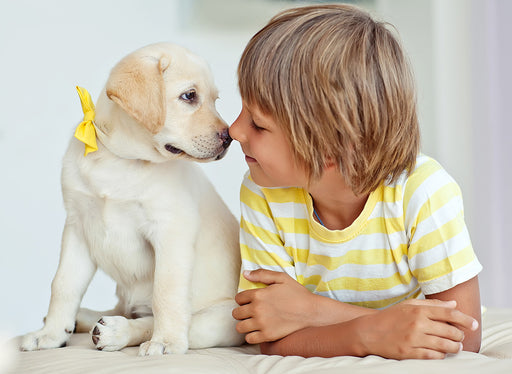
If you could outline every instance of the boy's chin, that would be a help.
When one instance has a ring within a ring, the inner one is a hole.
[[[271,179],[264,175],[262,175],[256,171],[252,171],[250,167],[250,174],[252,181],[258,185],[258,186],[266,188],[284,188],[289,187],[289,186],[278,183],[275,181],[269,180]]]
[[[269,188],[270,187],[279,187],[273,183],[269,183],[271,182],[266,177],[261,175],[261,172],[252,167],[249,167],[250,172],[250,176],[253,182],[257,184],[258,186],[263,187]]]

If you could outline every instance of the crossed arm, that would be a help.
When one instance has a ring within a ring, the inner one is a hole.
[[[462,349],[478,353],[481,339],[479,290],[477,277],[439,294],[428,296],[428,300],[409,300],[380,311],[355,306],[313,294],[286,274],[264,270],[243,273],[249,281],[265,283],[269,287],[244,291],[235,296],[240,307],[233,310],[233,317],[238,320],[237,331],[247,334],[246,341],[252,344],[260,344],[262,353],[267,354],[332,357],[341,355],[364,356],[373,354],[396,359],[416,358],[429,359],[444,358],[447,353],[458,353]]]

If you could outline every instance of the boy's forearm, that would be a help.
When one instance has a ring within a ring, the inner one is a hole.
[[[437,300],[410,300],[372,314],[365,315],[343,322],[325,326],[308,327],[297,331],[279,340],[269,343],[259,344],[263,354],[272,354],[285,356],[296,355],[304,357],[329,357],[349,355],[361,357],[372,354],[388,358],[401,359],[441,359],[450,353],[454,354],[461,350],[464,337],[463,331],[474,331],[478,325],[474,318],[455,309],[456,303]]]
[[[316,357],[355,356],[361,357],[366,355],[362,345],[357,337],[356,319],[349,321],[328,326],[310,327],[297,331],[277,341],[260,344],[261,353],[269,355]]]
[[[326,326],[344,322],[366,315],[376,313],[378,310],[353,305],[345,303],[326,297],[318,295],[314,295],[316,298],[316,302],[311,312],[315,315],[309,320],[314,322],[313,326]]]
[[[481,325],[481,311],[479,287],[478,277],[477,276],[450,289],[440,293],[425,296],[427,299],[450,300],[457,300],[457,309],[473,317]],[[475,352],[479,352],[481,343],[481,326],[473,330],[464,329],[465,337],[463,343],[465,351]]]

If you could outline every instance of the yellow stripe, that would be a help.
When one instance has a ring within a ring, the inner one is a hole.
[[[421,207],[415,222],[416,225],[426,219],[432,216],[434,212],[435,212],[441,208],[446,204],[452,200],[452,199],[461,195],[460,189],[456,183],[449,183],[441,188],[433,194],[431,198]]]
[[[409,284],[413,278],[413,274],[409,271],[405,275],[401,275],[397,272],[391,276],[384,278],[366,278],[366,279],[350,277],[340,277],[327,282],[322,281],[320,275],[314,275],[306,278],[301,276],[301,280],[299,282],[309,289],[308,285],[314,285],[317,292],[324,292],[341,290],[364,291],[373,291],[388,290],[399,285]]]
[[[366,234],[371,234],[378,233],[389,234],[405,231],[403,217],[389,218],[377,217],[367,221],[363,233]],[[286,233],[295,234],[303,234],[310,235],[310,222],[306,219],[302,219],[290,217],[276,217],[275,222],[278,229]]]
[[[268,285],[261,283],[257,282],[253,282],[249,281],[243,277],[242,273],[240,276],[239,287],[240,290],[248,290],[253,289],[264,288]]]
[[[414,273],[419,282],[427,282],[444,276],[457,270],[468,264],[474,260],[474,253],[471,246],[468,246],[447,258],[445,258],[438,262],[426,267],[420,269],[416,269]]]
[[[372,219],[368,220],[365,228],[363,232],[365,234],[372,234],[376,233],[391,234],[397,232],[401,232],[405,231],[404,224],[404,217],[393,217],[391,218],[377,217]]]
[[[290,217],[277,217],[275,221],[276,221],[276,225],[278,229],[284,231],[285,233],[298,234],[304,234],[309,235],[309,221],[306,219],[302,219]]]
[[[395,186],[395,187],[385,185],[382,191],[382,195],[380,201],[381,201],[385,203],[393,203],[398,202],[402,200],[402,186],[400,185]]]
[[[240,224],[240,226],[244,231],[250,235],[255,237],[267,244],[279,245],[283,244],[279,235],[258,226],[254,225],[246,220],[242,218]]]
[[[376,249],[354,250],[348,251],[341,256],[333,257],[317,254],[313,254],[307,249],[295,249],[294,261],[306,264],[309,266],[320,265],[329,270],[334,270],[345,264],[375,265],[384,264],[399,263],[407,250],[407,244],[403,244],[392,250],[390,249]],[[289,250],[293,250],[290,246]]]
[[[434,231],[424,235],[418,240],[409,246],[409,257],[412,258],[416,255],[427,251],[454,237],[463,231],[465,226],[460,212],[456,217]]]
[[[270,203],[296,203],[303,204],[305,203],[304,198],[304,193],[303,189],[290,187],[291,188],[274,188],[272,189],[262,188],[262,192],[265,196],[266,200]]]
[[[240,245],[242,259],[246,260],[259,265],[264,266],[279,266],[283,269],[294,265],[286,259],[281,258],[277,253],[260,250],[256,250],[244,244]]]
[[[240,201],[245,204],[251,209],[260,213],[261,213],[270,218],[272,218],[272,213],[264,197],[257,194],[252,191],[243,184],[240,190]]]

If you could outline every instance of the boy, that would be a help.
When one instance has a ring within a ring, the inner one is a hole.
[[[462,199],[457,184],[435,161],[419,153],[419,134],[413,78],[401,47],[384,23],[375,22],[367,13],[349,5],[326,5],[292,9],[279,14],[251,39],[241,58],[238,75],[243,107],[229,134],[240,143],[250,170],[241,187],[241,249],[243,262],[238,307],[233,312],[238,331],[245,334],[249,343],[260,344],[262,353],[309,356],[365,355],[374,354],[390,358],[440,358],[463,349],[478,352],[481,340],[478,274],[482,268],[474,254],[463,218]]]

